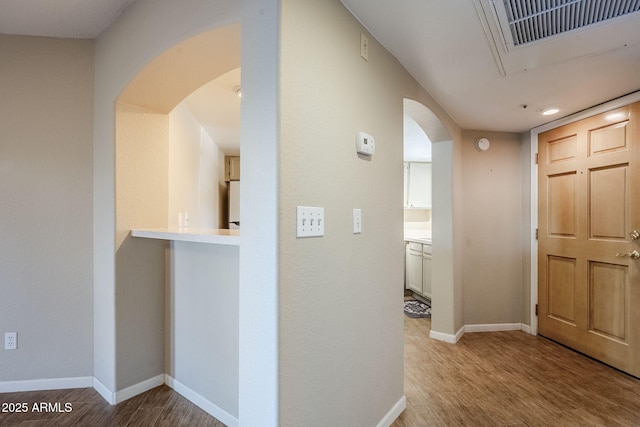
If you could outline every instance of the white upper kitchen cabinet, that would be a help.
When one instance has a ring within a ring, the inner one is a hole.
[[[405,207],[410,208],[432,208],[432,191],[431,186],[432,164],[429,162],[407,162],[405,166]]]
[[[404,162],[404,189],[403,193],[404,199],[404,203],[403,205],[405,208],[408,207],[408,192],[409,172],[409,164],[408,162]]]

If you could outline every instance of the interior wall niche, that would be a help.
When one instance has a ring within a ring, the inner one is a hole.
[[[137,228],[166,228],[173,225],[170,221],[170,168],[171,112],[195,91],[215,79],[240,68],[240,25],[231,25],[197,35],[177,44],[153,60],[136,75],[124,89],[116,102],[116,245],[115,249],[116,375],[116,390],[120,390],[162,375],[166,372],[165,362],[174,352],[166,335],[174,329],[170,319],[165,319],[167,272],[166,258],[167,246],[165,242],[130,237],[129,230]],[[224,154],[212,153],[211,158],[224,158]],[[198,218],[199,211],[194,207],[194,219]]]

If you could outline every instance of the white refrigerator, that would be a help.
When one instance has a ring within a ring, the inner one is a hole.
[[[230,181],[228,187],[228,213],[229,229],[240,229],[240,181]]]

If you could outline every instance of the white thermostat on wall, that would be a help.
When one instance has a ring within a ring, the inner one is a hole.
[[[373,155],[375,151],[375,143],[374,138],[370,135],[364,132],[358,132],[357,136],[356,149],[357,153],[369,156]]]

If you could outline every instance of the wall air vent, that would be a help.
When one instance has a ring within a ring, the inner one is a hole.
[[[640,11],[640,0],[493,0],[496,13],[507,49],[555,36],[574,30]]]

